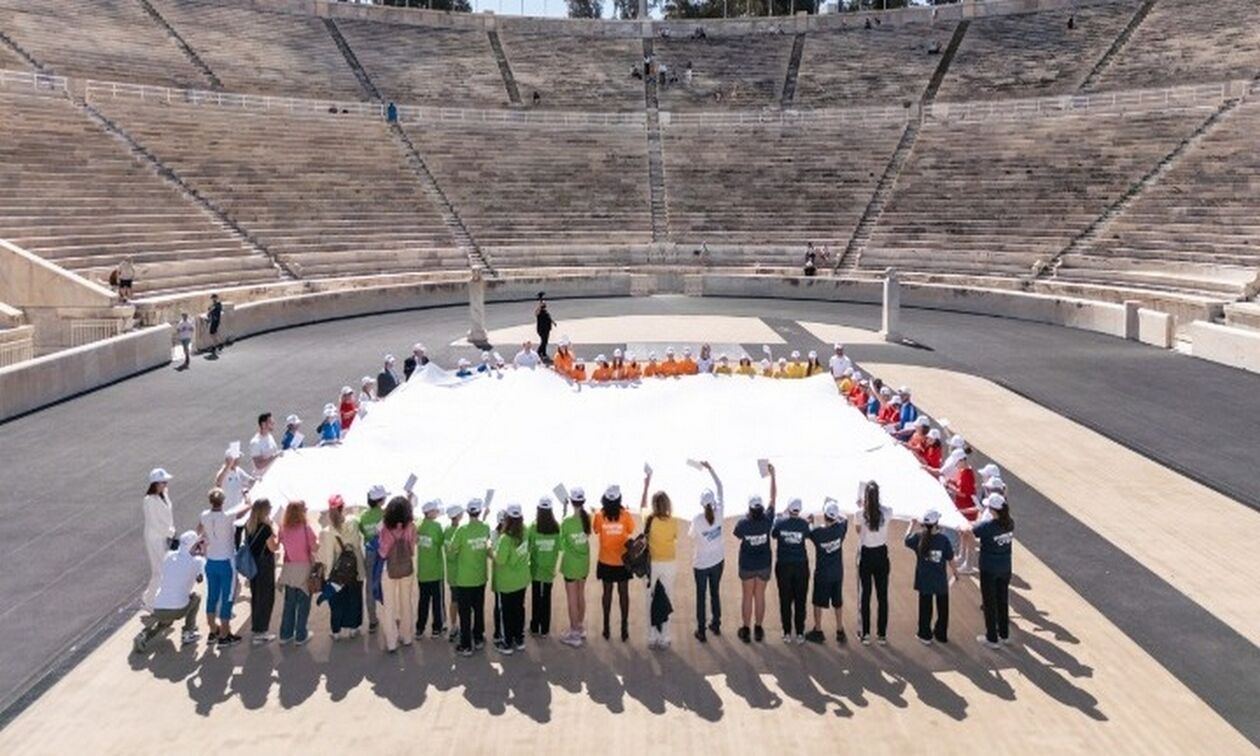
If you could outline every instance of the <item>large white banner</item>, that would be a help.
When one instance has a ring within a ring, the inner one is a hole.
[[[829,375],[797,380],[702,375],[625,384],[571,384],[548,370],[514,370],[462,380],[431,365],[355,421],[341,445],[286,452],[255,487],[253,498],[268,497],[276,504],[303,498],[312,510],[324,510],[329,495],[340,494],[351,504],[362,504],[367,490],[378,482],[398,494],[412,472],[419,478],[414,491],[420,501],[436,498],[460,505],[493,489],[493,510],[515,502],[532,512],[540,496],[549,495],[557,484],[583,487],[593,505],[608,485],[619,484],[626,506],[637,510],[646,462],[653,470],[652,489],[669,493],[676,516],[688,518],[699,512],[699,494],[713,484],[707,473],[687,465],[687,459],[709,461],[724,483],[727,515],[743,513],[749,495],[769,496],[768,480],[761,477],[757,461],[766,457],[777,467],[780,512],[794,496],[803,499],[805,512],[820,512],[826,498],[835,498],[846,513],[856,511],[859,482],[877,480],[883,500],[899,518],[921,517],[930,507],[940,511],[944,526],[961,526],[962,519],[938,483],[909,452],[840,398]]]

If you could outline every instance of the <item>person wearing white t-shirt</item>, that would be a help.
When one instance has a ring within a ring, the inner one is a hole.
[[[535,350],[531,341],[527,341],[523,343],[521,350],[515,356],[512,363],[519,368],[534,368],[541,364],[541,359],[539,355]]]
[[[838,343],[834,345],[834,353],[829,360],[829,367],[831,374],[836,381],[840,381],[844,376],[846,370],[852,370],[853,367],[852,360],[844,354],[844,346]]]
[[[878,483],[871,481],[865,484],[859,504],[859,511],[855,516],[855,526],[858,533],[860,546],[858,564],[860,591],[859,609],[861,626],[860,639],[863,645],[870,645],[870,616],[871,592],[873,587],[878,603],[876,630],[878,643],[885,646],[889,610],[887,589],[889,580],[890,568],[887,545],[888,530],[892,514],[890,507],[881,506]]]
[[[205,611],[210,629],[209,641],[225,648],[242,640],[231,632],[230,625],[235,588],[235,575],[233,563],[236,548],[235,539],[235,518],[239,512],[235,510],[229,511],[224,508],[225,496],[222,489],[214,488],[208,493],[209,508],[201,513],[197,531],[205,543],[207,594]]]
[[[724,566],[724,497],[722,483],[708,462],[703,460],[699,465],[712,476],[716,491],[705,489],[701,495],[702,512],[694,517],[690,525],[689,534],[693,542],[693,571],[696,589],[696,615],[697,629],[694,634],[697,640],[703,643],[707,641],[706,629],[706,591],[712,607],[712,618],[707,624],[707,629],[715,635],[720,635],[721,623],[720,582]]]
[[[272,434],[274,427],[274,421],[270,412],[266,412],[258,415],[258,431],[250,440],[250,456],[256,475],[261,476],[280,453],[280,450]]]
[[[167,632],[176,621],[183,620],[182,645],[196,642],[198,635],[196,620],[201,598],[195,591],[195,584],[201,580],[204,571],[205,559],[199,555],[201,548],[199,535],[192,531],[187,531],[180,536],[177,549],[167,551],[161,564],[160,583],[156,591],[151,614],[141,619],[145,627],[133,640],[134,653],[146,653],[150,641]]]
[[[154,468],[149,475],[149,485],[142,504],[144,523],[143,537],[146,551],[151,567],[151,577],[142,597],[143,607],[151,609],[161,580],[162,563],[170,549],[171,540],[175,535],[172,507],[168,492],[168,484],[173,478],[164,468]]]
[[[215,477],[215,486],[223,490],[225,498],[224,509],[231,511],[239,509],[245,501],[246,493],[256,479],[239,467],[240,452],[238,446],[234,443],[225,454],[225,460]]]

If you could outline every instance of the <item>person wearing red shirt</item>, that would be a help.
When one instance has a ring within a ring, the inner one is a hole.
[[[923,449],[919,455],[924,467],[934,473],[938,472],[943,463],[943,448],[940,430],[933,428],[926,435],[926,441]]]
[[[340,421],[343,435],[348,430],[357,416],[358,408],[352,388],[348,386],[344,386],[341,391],[339,410]]]
[[[901,401],[899,396],[893,395],[890,399],[882,404],[876,419],[880,425],[890,426],[894,431],[900,419],[900,409]]]

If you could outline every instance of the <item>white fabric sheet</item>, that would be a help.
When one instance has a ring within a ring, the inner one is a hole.
[[[324,510],[329,496],[339,492],[349,503],[361,503],[373,483],[398,493],[412,471],[420,478],[415,490],[419,502],[434,498],[461,504],[494,488],[493,510],[518,502],[528,512],[558,484],[583,487],[593,504],[610,483],[620,485],[626,506],[638,509],[645,462],[653,468],[652,490],[666,490],[672,498],[675,516],[689,519],[700,511],[699,494],[713,484],[707,473],[687,466],[686,459],[709,460],[724,482],[728,516],[743,512],[749,495],[768,496],[768,480],[759,476],[757,460],[766,457],[777,466],[781,510],[793,496],[803,499],[805,513],[820,512],[826,497],[835,498],[846,513],[856,512],[859,482],[871,479],[879,482],[883,502],[900,518],[920,518],[930,507],[938,510],[946,527],[964,522],[936,480],[921,469],[912,455],[840,398],[829,375],[792,380],[707,375],[645,381],[635,384],[572,385],[547,369],[517,370],[462,380],[432,365],[355,421],[342,445],[284,452],[253,490],[253,498],[269,497],[275,505],[301,498],[315,511]]]

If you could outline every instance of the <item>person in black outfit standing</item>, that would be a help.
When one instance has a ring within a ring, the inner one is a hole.
[[[207,359],[217,359],[220,348],[219,337],[218,333],[220,328],[223,308],[220,300],[217,294],[211,294],[211,304],[206,314],[208,329],[210,336],[210,353]]]
[[[269,629],[274,605],[276,576],[275,563],[275,553],[279,547],[274,527],[270,519],[271,505],[264,497],[252,503],[249,517],[240,534],[240,541],[247,544],[257,569],[256,574],[249,579],[252,644],[260,645],[276,639]]]
[[[551,363],[547,352],[549,337],[552,330],[556,323],[551,316],[544,298],[546,293],[538,292],[538,302],[535,312],[537,333],[539,337],[539,344],[537,352],[544,363]]]
[[[1012,568],[1012,546],[1014,538],[1014,521],[1010,514],[1009,504],[1001,494],[994,493],[987,496],[982,503],[992,516],[972,528],[980,545],[979,574],[986,634],[977,637],[977,641],[991,649],[1009,643],[1009,590]]]

